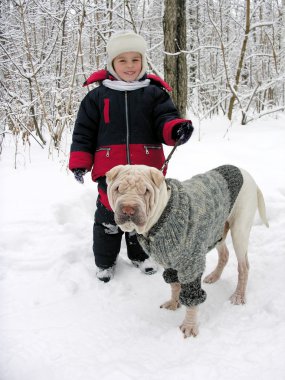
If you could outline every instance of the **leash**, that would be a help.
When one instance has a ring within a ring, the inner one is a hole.
[[[162,166],[160,170],[161,171],[163,171],[166,166],[167,166],[173,154],[176,149],[180,144],[180,140],[182,139],[178,139],[175,144],[165,161]]]

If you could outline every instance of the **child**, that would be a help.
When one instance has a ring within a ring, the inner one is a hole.
[[[123,164],[143,164],[161,169],[165,160],[162,143],[173,146],[178,139],[184,144],[190,138],[193,128],[190,120],[181,119],[166,90],[171,90],[167,83],[157,76],[146,73],[147,66],[146,57],[146,41],[139,35],[129,31],[125,31],[114,34],[107,43],[107,70],[101,70],[92,74],[83,85],[88,85],[96,81],[100,83],[98,87],[89,92],[81,102],[74,129],[70,156],[69,167],[73,172],[76,180],[83,184],[83,176],[87,171],[91,171],[92,179],[98,183],[98,195],[93,232],[93,251],[98,269],[96,278],[107,283],[113,276],[116,260],[120,250],[122,236],[123,232],[117,227],[106,193],[106,182],[105,173],[116,165]],[[151,274],[156,272],[155,264],[151,262],[138,243],[135,233],[126,233],[125,237],[128,257],[136,267],[140,268],[143,273]]]

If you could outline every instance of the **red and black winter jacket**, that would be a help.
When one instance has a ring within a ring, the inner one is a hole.
[[[73,133],[69,165],[69,169],[84,168],[91,172],[92,178],[95,182],[100,177],[104,177],[106,172],[115,166],[121,164],[141,164],[161,168],[165,160],[162,143],[173,146],[176,142],[172,138],[172,130],[174,126],[188,120],[180,118],[178,112],[166,90],[171,90],[167,83],[157,76],[149,74],[141,79],[150,79],[150,84],[146,87],[130,91],[121,91],[110,89],[101,84],[89,92],[82,101],[78,112]],[[88,85],[94,82],[106,79],[114,79],[107,71],[101,70],[91,75],[83,85]],[[104,205],[109,208],[109,205],[105,199]]]

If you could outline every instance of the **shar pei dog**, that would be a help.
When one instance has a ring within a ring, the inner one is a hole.
[[[220,166],[203,174],[197,175],[188,180],[181,182],[175,179],[165,179],[161,171],[154,168],[142,165],[118,165],[106,173],[108,187],[107,192],[109,201],[115,215],[115,221],[123,231],[130,232],[135,230],[140,244],[146,252],[150,256],[164,268],[163,276],[165,281],[171,285],[171,299],[160,306],[175,311],[181,304],[186,306],[186,314],[180,328],[185,337],[198,335],[198,323],[197,319],[198,305],[206,300],[206,293],[201,287],[201,278],[205,268],[206,254],[216,246],[218,253],[218,262],[214,271],[204,278],[205,283],[214,283],[219,279],[228,260],[229,253],[225,241],[227,233],[231,229],[231,236],[238,263],[238,279],[236,288],[229,300],[234,304],[244,304],[246,300],[246,290],[249,268],[247,252],[250,232],[257,208],[264,224],[268,226],[263,195],[251,175],[244,170],[231,165]]]

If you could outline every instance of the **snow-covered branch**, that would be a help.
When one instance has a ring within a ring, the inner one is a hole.
[[[115,0],[69,0],[57,2],[48,0],[6,0],[1,2],[0,65],[0,118],[6,131],[12,126],[15,133],[31,133],[39,140],[45,141],[50,135],[54,145],[60,150],[62,136],[71,132],[81,98],[93,87],[82,88],[82,82],[93,72],[105,67],[106,59],[105,48],[110,35],[115,31],[126,28],[137,31],[145,37],[148,45],[147,56],[149,70],[164,78],[164,57],[170,58],[177,62],[182,58],[187,60],[188,88],[188,105],[199,118],[212,117],[214,113],[232,114],[235,119],[242,114],[242,123],[247,122],[257,115],[263,116],[282,109],[285,102],[285,0],[266,3],[262,0],[246,1],[247,7],[241,6],[240,1],[186,0],[186,11],[187,39],[183,49],[168,49],[164,46],[163,23],[164,1],[160,0]],[[180,77],[176,81],[182,86]]]

